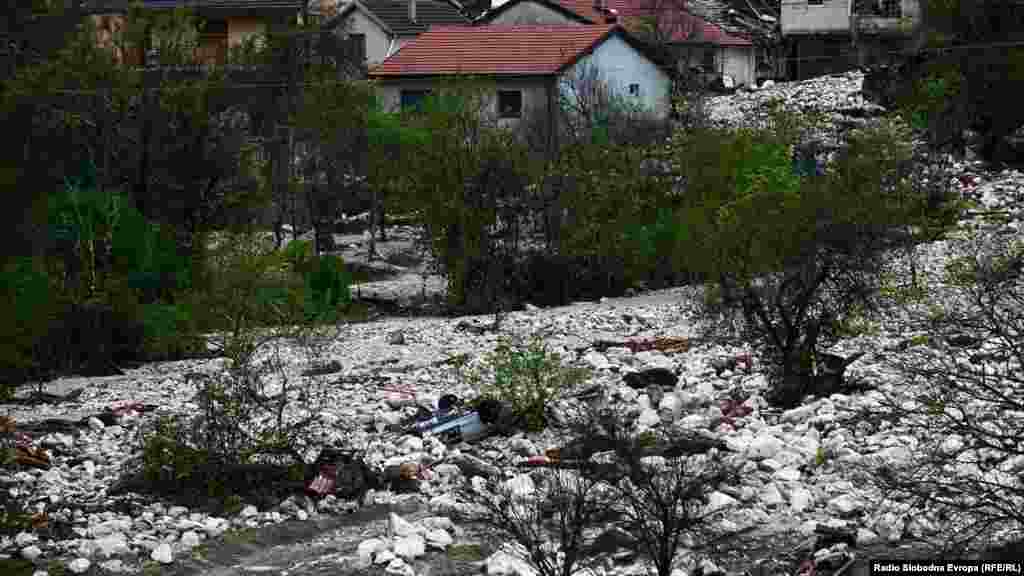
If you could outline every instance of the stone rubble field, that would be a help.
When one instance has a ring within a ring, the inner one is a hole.
[[[915,451],[914,438],[897,424],[846,423],[852,414],[877,408],[882,394],[898,391],[902,385],[886,362],[912,333],[899,318],[881,318],[878,332],[842,341],[832,352],[845,356],[866,353],[847,370],[847,377],[870,383],[874,391],[811,400],[789,411],[772,410],[763,401],[768,385],[760,366],[741,362],[750,349],[701,341],[694,300],[699,298],[700,288],[674,289],[547,309],[532,307],[505,316],[500,332],[526,336],[538,335],[566,361],[594,368],[589,386],[599,385],[604,402],[632,415],[641,429],[659,427],[696,431],[725,442],[730,452],[745,460],[739,483],[712,494],[708,506],[737,506],[728,520],[738,526],[755,525],[784,541],[811,538],[819,525],[852,532],[857,547],[884,546],[897,549],[906,538],[941,533],[943,526],[927,512],[872,492],[856,475],[868,464],[904,462]],[[89,423],[32,438],[32,445],[49,451],[52,466],[0,472],[0,486],[15,500],[28,503],[70,531],[48,540],[27,532],[0,541],[0,552],[36,561],[41,568],[54,558],[73,574],[135,572],[146,560],[169,566],[200,545],[222,538],[227,530],[347,514],[360,504],[328,496],[318,501],[302,495],[261,510],[250,503],[234,516],[217,517],[131,494],[108,495],[126,465],[138,459],[135,437],[141,424],[159,415],[188,414],[199,410],[189,373],[218,371],[221,360],[154,363],[111,378],[66,378],[46,385],[55,393],[84,389],[75,402],[33,407],[0,405],[0,412],[23,424],[55,418]],[[498,334],[463,330],[459,323],[488,324],[492,318],[390,318],[347,326],[326,346],[324,360],[339,362],[337,372],[316,378],[321,401],[315,406],[295,406],[295,419],[315,411],[318,440],[309,447],[310,463],[321,446],[356,446],[366,450],[367,464],[376,468],[416,461],[427,470],[417,493],[370,492],[366,502],[417,501],[425,512],[413,519],[391,514],[384,535],[368,538],[333,558],[341,566],[378,566],[390,574],[416,574],[419,561],[451,545],[472,541],[472,532],[459,525],[468,505],[456,499],[454,487],[479,474],[506,477],[511,486],[533,486],[518,463],[566,441],[552,430],[448,445],[436,438],[397,434],[385,430],[416,412],[412,402],[433,405],[443,393],[471,399],[477,392],[442,361],[462,355],[478,360],[497,346]],[[860,78],[850,74],[711,99],[719,117],[747,112],[772,95],[836,110],[867,106],[858,96]],[[1013,170],[993,174],[972,163],[959,163],[956,184],[987,210],[1008,213],[1008,222],[989,227],[990,234],[1020,234],[1024,196],[1024,175]],[[624,374],[665,367],[679,376],[670,389],[636,390],[623,381]],[[594,343],[651,340],[660,338],[690,338],[687,350],[664,352],[612,347],[599,351]],[[420,276],[363,285],[367,292],[398,297],[422,291]],[[490,574],[526,574],[531,572],[503,549],[480,562]],[[93,416],[126,401],[157,405],[156,412],[123,414],[110,425]],[[937,283],[950,243],[939,241],[922,250],[932,282]],[[287,342],[278,350],[288,362],[288,377],[299,378],[309,361]],[[644,563],[631,559],[604,567],[608,576],[646,573]],[[721,405],[738,393],[749,413],[724,418]],[[576,401],[567,395],[555,412]]]

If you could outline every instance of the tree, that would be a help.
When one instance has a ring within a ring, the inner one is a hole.
[[[906,349],[889,363],[902,375],[900,386],[885,389],[878,406],[862,418],[871,427],[885,425],[898,429],[913,450],[874,465],[865,474],[890,501],[901,500],[916,511],[916,526],[925,528],[925,540],[949,553],[961,554],[997,544],[1009,537],[1019,542],[1024,519],[1024,487],[1021,475],[1024,470],[1024,383],[1024,314],[1024,243],[980,227],[968,230],[963,238],[950,243],[953,255],[942,278],[930,285],[908,317],[920,334],[901,343]]]
[[[823,176],[796,177],[790,161],[789,146],[795,139],[792,123],[778,115],[770,131],[716,129],[678,138],[676,162],[687,179],[687,191],[681,213],[684,233],[679,241],[685,268],[706,273],[720,288],[720,313],[742,319],[746,336],[759,342],[768,366],[773,366],[772,403],[792,407],[808,394],[828,394],[842,384],[828,368],[822,349],[836,340],[842,321],[861,308],[872,309],[885,256],[891,250],[934,237],[937,232],[955,221],[957,210],[949,192],[935,199],[915,186],[908,169],[911,152],[906,126],[889,120],[851,133]]]
[[[939,146],[963,142],[963,132],[969,128],[978,131],[981,137],[981,156],[988,160],[1005,160],[1011,158],[1007,138],[1024,123],[1024,114],[1013,96],[1024,82],[1024,47],[1019,45],[1024,38],[1024,11],[1016,0],[928,0],[921,5],[921,25],[915,35],[913,50],[904,65],[905,76],[896,89],[898,105],[918,120],[918,125],[929,129],[932,143]]]

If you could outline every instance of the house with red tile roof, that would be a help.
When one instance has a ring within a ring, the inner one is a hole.
[[[397,109],[422,99],[443,77],[470,76],[493,82],[493,92],[485,106],[503,125],[516,125],[521,119],[538,115],[551,119],[565,97],[572,98],[582,79],[597,78],[612,93],[657,116],[664,117],[668,115],[671,80],[667,71],[650,57],[644,46],[617,24],[579,26],[581,25],[542,25],[441,26],[432,28],[409,43],[378,66],[369,68],[369,77],[377,82],[385,108]]]
[[[695,7],[707,8],[728,0],[615,0],[509,0],[485,13],[475,22],[479,25],[546,24],[604,25],[619,23],[635,35],[667,46],[682,70],[699,69],[705,72],[730,77],[735,84],[752,85],[760,76],[767,77],[774,76],[769,58],[774,36],[766,31],[770,26],[757,28],[746,26],[724,24],[727,18],[703,18]],[[738,12],[733,9],[725,13],[732,14]]]

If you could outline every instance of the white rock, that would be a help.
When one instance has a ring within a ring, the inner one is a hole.
[[[782,468],[775,471],[772,475],[774,479],[781,481],[794,482],[799,480],[801,476],[801,472],[795,468]]]
[[[677,395],[673,393],[669,393],[664,396],[659,403],[658,409],[661,419],[670,422],[674,422],[678,417],[682,408],[682,402]]]
[[[423,555],[426,549],[426,542],[421,534],[416,533],[398,539],[394,542],[393,549],[395,555],[399,557],[411,560]]]
[[[159,544],[156,548],[152,550],[150,557],[152,560],[163,564],[167,564],[171,563],[173,559],[173,555],[171,547],[167,542],[164,542]]]
[[[203,523],[203,529],[209,537],[216,537],[226,531],[230,523],[226,519],[215,517],[207,518]]]
[[[415,452],[422,452],[424,448],[424,444],[421,438],[414,436],[407,436],[402,439],[398,445],[399,451],[403,454],[407,454]]]
[[[169,516],[177,518],[188,514],[188,508],[183,506],[173,506],[168,509],[167,513]]]
[[[804,421],[811,417],[815,410],[815,405],[803,405],[783,412],[780,416],[780,420],[785,423],[799,423]]]
[[[768,483],[761,491],[759,496],[762,503],[767,506],[772,507],[777,506],[783,503],[783,498],[777,487],[774,483]]]
[[[80,574],[84,573],[90,569],[91,563],[88,559],[84,558],[78,558],[73,560],[67,564],[67,568],[72,572],[76,574]]]
[[[385,549],[378,550],[374,557],[373,563],[378,565],[383,564],[388,564],[397,557],[390,549],[384,548]]]
[[[183,533],[180,538],[180,542],[184,548],[189,549],[193,548],[199,545],[201,541],[199,534],[194,531],[190,530]]]
[[[790,495],[790,507],[796,512],[801,512],[814,505],[814,498],[810,491],[801,486],[793,489]]]
[[[357,557],[361,566],[369,566],[373,561],[374,556],[379,551],[387,549],[388,544],[383,540],[376,538],[371,538],[360,543],[357,548]]]
[[[15,537],[14,541],[17,546],[22,547],[34,543],[38,541],[38,537],[31,533],[22,531],[18,533]]]
[[[388,524],[389,533],[392,537],[399,538],[405,537],[411,535],[420,533],[422,529],[393,512],[389,514],[389,526]]]
[[[453,538],[446,530],[437,529],[427,530],[425,536],[426,542],[429,546],[444,549],[455,541]]]
[[[256,516],[259,512],[257,507],[253,505],[246,505],[240,513],[241,518],[247,519]]]
[[[730,496],[719,491],[715,491],[709,494],[707,508],[708,511],[715,511],[726,507],[735,505],[738,501]]]
[[[856,535],[856,545],[859,547],[867,546],[875,543],[879,541],[879,536],[874,532],[865,528],[858,528]]]
[[[539,454],[539,451],[535,444],[526,438],[518,437],[510,439],[508,445],[511,450],[519,455],[527,457]]]
[[[398,576],[414,576],[414,571],[412,567],[407,564],[400,558],[393,558],[384,569],[386,573]]]
[[[782,442],[772,434],[766,432],[762,432],[752,440],[748,448],[748,453],[751,458],[757,460],[765,459],[774,457],[782,448]]]
[[[25,547],[20,550],[20,555],[27,560],[32,561],[36,560],[42,553],[42,550],[38,546],[30,545]]]
[[[93,416],[88,419],[88,424],[90,428],[94,431],[103,431],[106,427],[104,423],[97,417]]]
[[[441,516],[424,517],[415,523],[424,529],[424,531],[437,530],[443,530],[449,532],[454,531],[455,527],[454,524],[450,518]]]
[[[520,474],[503,483],[504,489],[508,491],[509,495],[516,499],[524,499],[534,494],[536,490],[534,483],[531,476],[527,474]]]
[[[121,559],[112,559],[99,564],[100,568],[108,572],[115,573],[126,572],[128,571]]]
[[[105,558],[128,553],[130,550],[126,537],[121,533],[115,533],[99,538],[94,541],[94,549],[101,557]]]
[[[661,419],[657,411],[648,408],[643,410],[642,410],[636,421],[636,425],[641,428],[651,428],[660,424]]]
[[[844,494],[830,500],[827,504],[828,510],[841,516],[846,516],[864,507],[864,502],[849,494]]]
[[[606,356],[596,351],[590,351],[583,356],[583,361],[589,364],[594,368],[598,370],[607,369],[612,366]]]
[[[536,572],[528,563],[524,561],[521,555],[508,552],[504,546],[485,560],[485,572],[487,575],[508,576],[536,576]]]

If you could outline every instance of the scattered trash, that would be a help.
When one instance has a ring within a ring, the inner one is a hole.
[[[444,421],[440,422],[426,431],[438,436],[447,442],[456,443],[462,441],[467,441],[475,439],[483,435],[485,429],[479,413],[476,410],[471,412],[444,419]]]
[[[373,473],[365,463],[360,454],[355,451],[348,451],[331,448],[324,448],[314,464],[317,468],[317,474],[307,487],[307,491],[314,495],[321,497],[332,494],[339,498],[357,500],[361,498],[374,482]]]
[[[419,489],[419,480],[423,478],[424,474],[424,470],[419,464],[412,462],[407,462],[400,465],[387,466],[384,470],[382,476],[382,483],[394,492],[403,493],[417,492]]]
[[[628,348],[634,354],[641,351],[659,351],[665,353],[685,352],[689,350],[691,343],[689,339],[677,337],[665,337],[647,340],[633,341],[597,341],[592,344],[593,348],[599,352],[604,352],[610,348]]]

